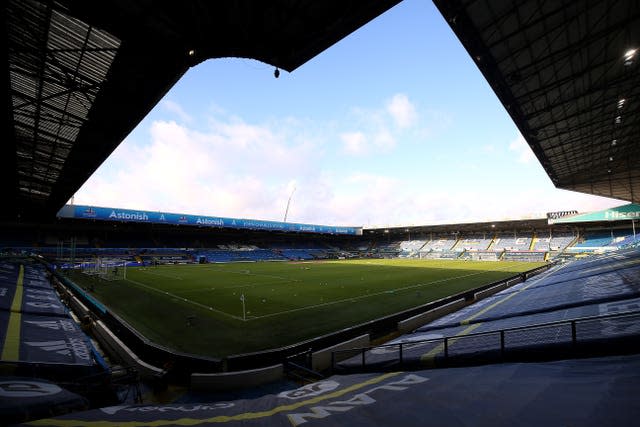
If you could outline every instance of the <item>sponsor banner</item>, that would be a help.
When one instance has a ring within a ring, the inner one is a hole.
[[[636,204],[630,204],[595,212],[556,218],[548,217],[549,224],[570,223],[590,222],[611,221],[623,221],[640,220],[640,205]]]
[[[68,316],[68,311],[62,303],[42,269],[37,266],[27,264],[22,266],[23,275],[19,276],[20,264],[14,263],[11,269],[4,269],[4,273],[0,275],[0,309],[10,311],[33,314],[51,315],[58,316]]]
[[[270,221],[204,216],[159,212],[144,211],[75,205],[76,206],[66,206],[58,212],[58,217],[71,218],[79,218],[112,221],[137,222],[145,222],[157,224],[187,225],[205,227],[229,228],[259,230],[296,232],[330,234],[358,235],[362,233],[362,229],[358,227],[341,227]]]
[[[68,316],[68,310],[61,302],[57,294],[51,290],[36,288],[22,287],[21,302],[18,307],[20,312],[30,314],[39,314],[53,316]],[[15,283],[11,285],[0,284],[0,309],[10,311],[13,303],[17,288]]]
[[[57,414],[63,414],[73,411],[85,410],[89,407],[88,400],[74,393],[68,391],[46,380],[37,378],[5,376],[0,378],[0,418],[3,423],[11,424],[30,419],[36,419]]]
[[[68,316],[68,310],[61,302],[57,294],[53,291],[37,288],[24,287],[22,299],[23,298],[21,311],[24,313],[49,315],[62,316]]]
[[[7,338],[9,326],[9,319],[12,314],[10,311],[0,310],[0,361],[4,361],[6,352],[5,353],[5,349],[9,344]]]
[[[6,262],[0,262],[0,275],[1,273],[12,272],[16,272],[17,275],[17,267],[15,263],[8,262],[4,261]]]
[[[0,310],[0,343],[4,346],[17,346],[18,360],[6,360],[31,363],[77,365],[90,366],[94,365],[91,349],[86,337],[73,320],[68,318],[34,315],[25,313],[19,314]],[[19,331],[9,331],[9,322],[10,316],[19,316]],[[19,337],[19,343],[13,342],[13,339],[4,339],[8,336]],[[3,348],[0,353],[6,354]]]
[[[30,264],[24,264],[24,273],[22,285],[26,288],[37,288],[48,289],[52,290],[53,287],[47,277],[46,271],[43,266]]]
[[[4,284],[0,284],[0,310],[10,310],[14,298],[16,287],[15,283],[12,285]]]
[[[55,419],[37,421],[41,425],[69,425],[71,419],[79,425],[89,425],[118,426],[126,423],[130,425],[189,425],[295,426],[304,424],[315,425],[322,421],[323,425],[358,426],[352,422],[355,409],[365,406],[376,406],[379,399],[398,398],[404,399],[419,391],[418,386],[427,382],[427,377],[410,373],[387,373],[375,375],[355,375],[351,377],[336,377],[315,383],[293,390],[252,400],[240,400],[233,402],[217,402],[193,404],[145,405],[124,405],[108,407],[77,414],[72,414]],[[379,408],[389,407],[388,403],[382,403]]]
[[[16,270],[15,272],[11,271],[12,272],[6,272],[0,271],[0,286],[10,285],[14,285],[14,287],[17,282],[18,276],[18,271]]]
[[[25,275],[23,282],[23,286],[26,288],[31,288],[47,290],[52,290],[53,288],[52,284],[48,280],[41,278],[30,278]]]
[[[40,426],[69,426],[73,425],[111,427],[126,425],[149,426],[201,426],[210,425],[233,426],[336,426],[340,427],[399,426],[510,425],[514,423],[529,426],[557,425],[561,419],[563,425],[597,426],[606,425],[635,425],[640,416],[640,407],[637,403],[637,396],[640,391],[640,356],[575,360],[545,363],[503,364],[451,369],[337,376],[288,392],[252,399],[194,404],[115,406],[38,421],[32,424]]]

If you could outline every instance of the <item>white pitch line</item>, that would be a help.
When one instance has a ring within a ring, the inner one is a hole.
[[[238,289],[250,287],[263,286],[277,286],[285,284],[293,283],[293,281],[289,280],[291,281],[283,282],[276,282],[258,283],[254,283],[242,285],[232,286],[222,287],[219,289]]]
[[[142,283],[129,279],[124,279],[127,281],[135,284],[146,289],[159,293],[163,295],[172,297],[202,308],[206,310],[215,312],[228,317],[238,320],[243,321],[242,317],[232,315],[209,306],[192,301],[173,294],[171,293],[154,288]]]
[[[163,274],[155,272],[152,272],[148,270],[139,270],[139,271],[144,273],[147,274],[155,275],[161,277],[165,277],[173,279],[182,280],[183,280],[183,278],[179,276],[175,276],[167,274]]]
[[[422,287],[457,279],[498,271],[506,270],[508,267],[495,270],[478,272],[434,281],[426,283],[422,283],[399,288],[389,289],[371,294],[356,296],[320,304],[317,304],[269,314],[261,316],[256,316],[251,319],[247,319],[247,321],[256,320],[269,317],[273,317],[278,315],[301,311],[320,307],[338,304],[351,301],[358,300],[374,296],[377,296],[389,293],[389,291],[401,291],[414,288]]]
[[[241,275],[246,276],[264,277],[277,279],[292,282],[290,281],[297,282],[302,281],[298,279],[293,279],[289,277],[270,275],[253,273],[244,271],[232,271],[226,270],[219,268],[210,268],[213,270],[221,272]]]
[[[283,282],[273,282],[271,283],[253,283],[241,285],[222,287],[214,287],[206,288],[190,289],[178,291],[175,293],[179,295],[185,294],[204,293],[214,291],[242,289],[243,288],[252,288],[258,286],[273,286],[282,285]],[[292,283],[290,282],[284,282],[286,283]]]
[[[201,293],[210,292],[214,290],[219,290],[223,288],[209,287],[211,288],[206,288],[190,289],[178,291],[177,290],[176,295],[190,294],[197,293]]]

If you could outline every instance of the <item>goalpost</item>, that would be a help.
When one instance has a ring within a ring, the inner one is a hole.
[[[82,270],[84,274],[96,276],[109,281],[122,280],[126,280],[127,270],[126,261],[121,259],[107,259],[97,257],[93,263],[87,263],[83,264]]]
[[[112,260],[102,264],[102,272],[100,277],[106,280],[112,281],[119,280],[126,280],[126,261],[120,260]]]
[[[88,275],[98,275],[99,273],[99,262],[97,257],[93,262],[83,262],[81,263],[80,268],[82,273]]]

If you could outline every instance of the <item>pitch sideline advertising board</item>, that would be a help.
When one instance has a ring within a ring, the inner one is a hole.
[[[362,235],[362,227],[343,227],[259,220],[204,216],[159,212],[78,205],[66,205],[58,212],[57,216],[63,218],[89,219],[109,221],[150,223],[157,224],[186,225],[206,227],[277,231],[349,235]]]

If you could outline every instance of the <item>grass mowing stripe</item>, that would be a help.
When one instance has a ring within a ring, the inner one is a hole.
[[[1,359],[4,361],[18,361],[19,359],[20,340],[21,330],[21,313],[23,294],[24,265],[20,265],[17,281],[16,291],[11,305],[11,309]]]
[[[259,286],[275,286],[284,284],[293,283],[293,281],[284,282],[280,281],[278,282],[256,283],[252,283],[243,285],[239,285],[223,287],[218,287],[199,289],[190,289],[182,291],[174,291],[177,295],[197,293],[202,293],[214,291],[226,290],[233,289],[251,288]]]
[[[324,303],[311,305],[269,314],[258,316],[252,316],[246,321],[252,321],[295,312],[338,304],[349,302],[353,302],[357,300],[384,295],[389,293],[389,291],[402,291],[430,286],[437,284],[469,277],[490,273],[489,271],[481,271],[481,272],[466,274],[467,275],[456,276],[424,283],[386,290],[378,292],[349,297],[344,299],[332,301]],[[503,269],[499,269],[496,271],[507,269],[507,266]]]
[[[220,268],[212,268],[211,270],[227,273],[240,275],[247,276],[264,277],[277,279],[289,281],[299,281],[301,280],[293,279],[287,277],[271,275],[252,273],[249,271],[251,270],[232,271]]]
[[[250,264],[182,265],[157,267],[159,274],[183,277],[182,281],[143,273],[136,268],[127,269],[127,279],[137,282],[122,281],[112,284],[79,273],[73,273],[73,280],[84,286],[94,288],[94,294],[113,311],[121,316],[151,340],[178,350],[216,357],[254,352],[289,345],[412,308],[425,303],[509,277],[541,265],[536,263],[452,261],[435,263],[428,260],[401,260],[378,261],[376,265],[368,265],[363,261],[318,262],[305,264],[260,262]],[[241,293],[245,296],[247,321],[241,321]],[[300,282],[281,282],[267,277],[295,279]],[[242,269],[249,269],[253,275],[237,272]],[[187,320],[197,314],[194,322]]]
[[[169,296],[177,299],[184,302],[197,306],[206,310],[213,311],[217,313],[237,320],[244,321],[241,317],[232,315],[209,306],[184,298],[178,296],[168,292],[157,289],[139,282],[129,279],[124,279],[128,282],[132,283],[136,285],[155,292],[165,296]]]
[[[153,272],[147,269],[140,269],[140,271],[144,273],[161,277],[166,277],[172,279],[179,280],[183,280],[183,278],[179,276],[175,276],[166,274],[164,274],[157,272]]]

